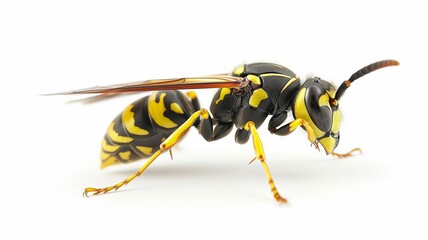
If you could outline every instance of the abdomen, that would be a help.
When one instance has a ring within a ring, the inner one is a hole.
[[[149,157],[159,149],[159,145],[178,127],[188,119],[191,114],[197,110],[193,106],[190,99],[184,94],[178,91],[159,91],[140,99],[126,107],[124,111],[115,118],[109,126],[102,142],[101,159],[101,168],[121,163],[127,163]]]

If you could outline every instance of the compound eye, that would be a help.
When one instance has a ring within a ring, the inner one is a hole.
[[[306,107],[310,116],[312,120],[319,129],[324,132],[328,132],[331,128],[332,124],[332,114],[331,110],[329,106],[320,106],[320,98],[323,93],[319,86],[315,85],[310,85],[307,89],[305,97],[305,101]]]

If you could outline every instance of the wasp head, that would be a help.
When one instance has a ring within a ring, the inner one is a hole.
[[[339,100],[354,81],[367,74],[385,67],[399,65],[399,62],[394,60],[384,60],[373,63],[362,68],[356,72],[347,80],[342,83],[337,90],[329,83],[317,77],[312,77],[306,80],[298,92],[293,107],[293,111],[295,119],[300,118],[308,122],[309,126],[313,128],[317,139],[321,144],[328,155],[337,147],[339,140],[339,131],[341,119],[339,108]]]
[[[312,77],[306,80],[298,92],[293,105],[293,112],[296,119],[300,118],[308,122],[309,126],[314,130],[317,139],[324,149],[327,154],[329,154],[337,147],[339,140],[339,131],[341,120],[340,113],[337,102],[335,99],[336,90],[330,83],[317,77]]]

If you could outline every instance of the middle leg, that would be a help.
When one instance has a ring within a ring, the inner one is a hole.
[[[256,129],[254,122],[250,121],[245,124],[244,129],[251,132],[254,148],[256,155],[254,159],[252,161],[256,159],[258,159],[261,163],[265,171],[270,187],[275,199],[279,202],[281,203],[285,203],[288,201],[280,195],[275,185],[271,174],[268,166],[265,161],[265,156],[263,146],[259,136]]]

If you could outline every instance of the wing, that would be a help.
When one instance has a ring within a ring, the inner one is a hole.
[[[146,91],[167,90],[192,89],[217,88],[242,88],[247,82],[243,78],[224,74],[219,75],[213,75],[200,77],[190,78],[161,79],[157,80],[151,80],[128,83],[103,86],[99,86],[58,93],[48,94],[46,95],[58,95],[81,94],[102,94],[99,96],[109,97],[113,95],[127,93],[133,93]]]
[[[130,93],[104,93],[100,94],[92,95],[91,96],[78,99],[74,99],[69,101],[66,102],[68,103],[76,103],[91,104],[106,100],[123,96],[128,96],[132,94],[138,94],[138,92],[134,92]]]

